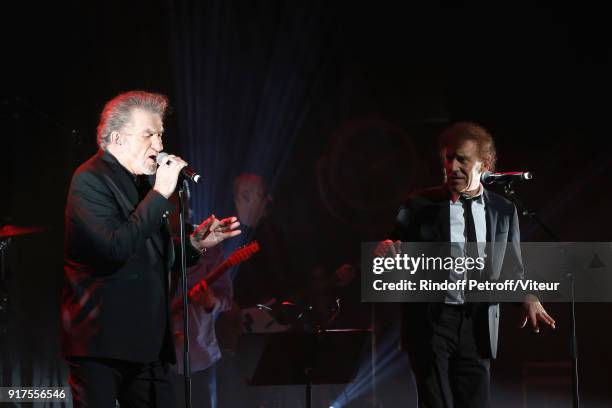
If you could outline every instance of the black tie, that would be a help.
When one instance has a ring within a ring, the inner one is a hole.
[[[479,257],[476,231],[472,209],[472,204],[478,198],[474,197],[470,197],[462,195],[460,198],[463,204],[465,223],[465,233],[467,244],[467,254],[470,258],[475,259]],[[481,270],[473,269],[468,277],[475,278],[479,277]]]
[[[465,226],[465,234],[467,242],[477,242],[476,230],[472,210],[472,206],[474,199],[470,197],[465,196],[461,196],[461,200],[464,208]]]

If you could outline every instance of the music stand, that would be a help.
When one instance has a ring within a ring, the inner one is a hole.
[[[311,408],[311,392],[313,384],[345,384],[350,383],[356,374],[366,338],[370,335],[371,329],[338,329],[336,330],[323,330],[316,332],[292,332],[243,334],[239,340],[240,355],[250,357],[250,361],[245,361],[243,369],[246,375],[247,385],[256,386],[305,385],[306,408]]]

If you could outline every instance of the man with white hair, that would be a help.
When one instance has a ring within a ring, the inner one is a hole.
[[[65,246],[64,263],[65,281],[62,294],[62,346],[70,371],[70,384],[75,407],[113,407],[116,400],[124,407],[174,407],[174,397],[168,375],[168,365],[176,362],[171,327],[169,305],[170,272],[176,258],[168,227],[168,217],[173,208],[168,199],[175,189],[180,172],[186,164],[180,157],[171,155],[158,167],[156,158],[163,149],[163,120],[169,100],[163,95],[139,91],[131,91],[117,96],[106,104],[100,118],[97,138],[100,150],[75,171],[69,188],[65,217]],[[240,234],[236,217],[219,220],[212,216],[205,221],[186,243],[188,262],[195,263],[202,252],[228,238]]]

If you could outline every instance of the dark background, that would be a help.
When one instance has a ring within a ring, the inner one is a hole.
[[[179,2],[158,0],[149,2],[93,2],[11,6],[2,19],[3,82],[0,101],[2,170],[0,214],[16,224],[48,226],[44,233],[14,239],[7,256],[9,274],[9,313],[3,313],[2,384],[63,384],[65,372],[58,352],[59,300],[62,271],[62,225],[66,191],[73,170],[96,151],[95,126],[105,101],[125,90],[142,89],[168,94],[174,109],[166,122],[165,150],[179,153],[202,171],[207,182],[194,193],[195,215],[230,214],[232,178],[246,170],[266,177],[275,200],[272,216],[281,227],[296,261],[295,275],[319,266],[330,270],[359,256],[359,242],[381,240],[389,230],[400,196],[416,188],[442,181],[435,148],[439,131],[455,120],[475,120],[489,129],[497,141],[500,170],[531,170],[536,178],[519,191],[563,241],[611,241],[609,121],[611,30],[605,11],[585,6],[538,8],[495,8],[472,4],[421,7],[374,4],[361,7],[350,2],[245,2],[235,1]],[[558,322],[557,332],[537,335],[515,330],[516,311],[509,307],[502,325],[500,356],[493,366],[494,406],[570,406],[567,305],[555,304],[547,306]],[[581,384],[585,406],[610,406],[610,303],[577,305]],[[382,381],[377,392],[386,408],[415,398],[406,364],[390,380]],[[522,219],[523,241],[548,240],[531,221]]]

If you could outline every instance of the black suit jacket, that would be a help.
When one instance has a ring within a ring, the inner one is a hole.
[[[107,358],[146,363],[158,360],[175,363],[175,355],[171,332],[168,303],[171,268],[175,259],[173,246],[168,227],[168,214],[173,208],[169,201],[152,189],[140,200],[134,180],[110,153],[100,151],[75,171],[69,189],[65,217],[65,247],[64,264],[65,280],[62,295],[62,346],[65,355]]]
[[[513,203],[501,196],[485,189],[484,196],[487,231],[487,254],[484,280],[521,279],[525,276],[521,259],[519,222],[516,208]],[[396,221],[396,231],[393,238],[406,242],[450,242],[450,195],[446,186],[439,186],[412,193],[400,207]],[[433,303],[409,303],[404,305],[402,337],[404,346],[410,348],[420,341],[426,341],[429,334],[427,329],[429,318],[440,309]],[[495,358],[497,351],[499,320],[499,304],[495,303],[477,304],[475,314],[477,331],[476,335],[480,353],[486,357]]]

